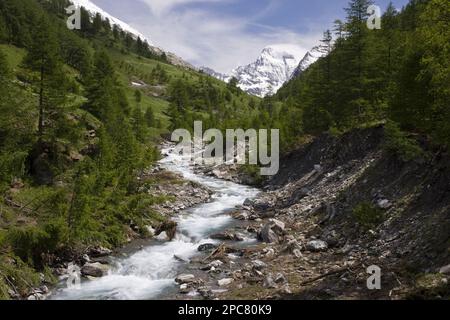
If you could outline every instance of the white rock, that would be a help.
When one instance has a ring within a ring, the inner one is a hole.
[[[261,270],[267,267],[267,264],[259,260],[256,260],[252,261],[253,268],[257,270]]]
[[[449,275],[450,275],[450,265],[448,265],[443,267],[442,267],[439,272],[442,274]]]
[[[181,274],[176,277],[175,282],[179,284],[186,284],[191,283],[195,281],[195,276],[191,274]]]
[[[392,207],[392,205],[390,201],[386,199],[381,199],[383,200],[379,200],[377,204],[380,209],[388,209]]]
[[[222,279],[218,281],[218,285],[221,287],[225,287],[228,286],[234,282],[234,279],[230,278],[224,278],[226,279]]]
[[[208,266],[212,268],[218,268],[224,264],[222,261],[218,260],[211,262]]]
[[[315,240],[308,242],[306,246],[307,250],[311,251],[312,252],[318,252],[325,251],[328,249],[328,245],[325,241],[319,240]]]

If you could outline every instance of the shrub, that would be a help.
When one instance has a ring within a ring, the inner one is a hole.
[[[10,244],[15,255],[16,255],[24,261],[35,266],[40,267],[42,266],[42,254],[55,252],[58,247],[66,242],[68,233],[67,228],[61,221],[58,221],[49,223],[42,227],[30,226],[22,228],[14,228],[8,231],[6,237],[6,241]]]
[[[36,287],[40,281],[39,274],[18,258],[13,256],[3,255],[0,258],[0,300],[6,300],[10,299],[9,289],[10,289],[23,296],[27,294],[32,287]]]
[[[373,228],[382,222],[384,217],[383,213],[381,209],[377,208],[372,204],[368,202],[363,202],[355,207],[353,210],[353,216],[360,225],[367,229]]]
[[[426,154],[424,152],[417,142],[417,141],[409,137],[408,137],[407,133],[401,131],[401,130],[397,124],[389,120],[385,127],[386,140],[384,145],[385,149],[399,156],[401,160],[407,162],[424,156]]]

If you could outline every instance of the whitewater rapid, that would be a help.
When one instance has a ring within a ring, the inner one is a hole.
[[[211,189],[214,193],[210,202],[198,206],[183,212],[174,220],[178,223],[178,233],[173,241],[160,243],[146,247],[127,258],[116,259],[109,274],[97,280],[89,281],[83,281],[80,288],[61,288],[52,295],[50,299],[65,300],[103,300],[107,299],[130,300],[140,300],[159,299],[165,291],[176,287],[174,279],[188,262],[184,262],[199,254],[197,249],[201,244],[218,242],[208,238],[212,235],[227,228],[234,220],[226,213],[237,206],[242,205],[247,198],[253,198],[258,194],[258,190],[245,186],[195,173],[189,159],[174,153],[170,146],[161,151],[167,156],[160,161],[160,165],[167,170],[180,174],[187,180],[194,181]]]

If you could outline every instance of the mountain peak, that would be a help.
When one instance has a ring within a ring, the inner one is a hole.
[[[248,65],[239,67],[232,71],[232,75],[238,79],[240,87],[245,91],[251,94],[262,97],[276,93],[281,86],[290,78],[293,72],[297,67],[304,52],[296,46],[292,45],[283,45],[271,45],[264,48],[256,61]]]
[[[296,78],[306,70],[319,59],[325,55],[321,53],[315,48],[311,49],[313,50],[307,52],[303,58],[301,60],[297,67],[294,71],[291,76],[291,78]]]

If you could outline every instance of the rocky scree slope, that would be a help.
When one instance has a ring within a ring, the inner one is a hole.
[[[356,130],[339,137],[324,135],[284,157],[280,171],[266,186],[266,191],[255,201],[248,201],[244,210],[251,230],[257,230],[261,244],[248,251],[248,258],[266,263],[264,270],[238,270],[233,289],[225,295],[230,298],[340,299],[394,299],[417,298],[448,298],[450,293],[448,284],[450,268],[450,155],[441,150],[427,150],[432,156],[428,159],[404,162],[395,155],[384,151],[383,145],[385,140],[384,127]],[[382,290],[367,290],[367,266],[378,265],[382,271]]]

